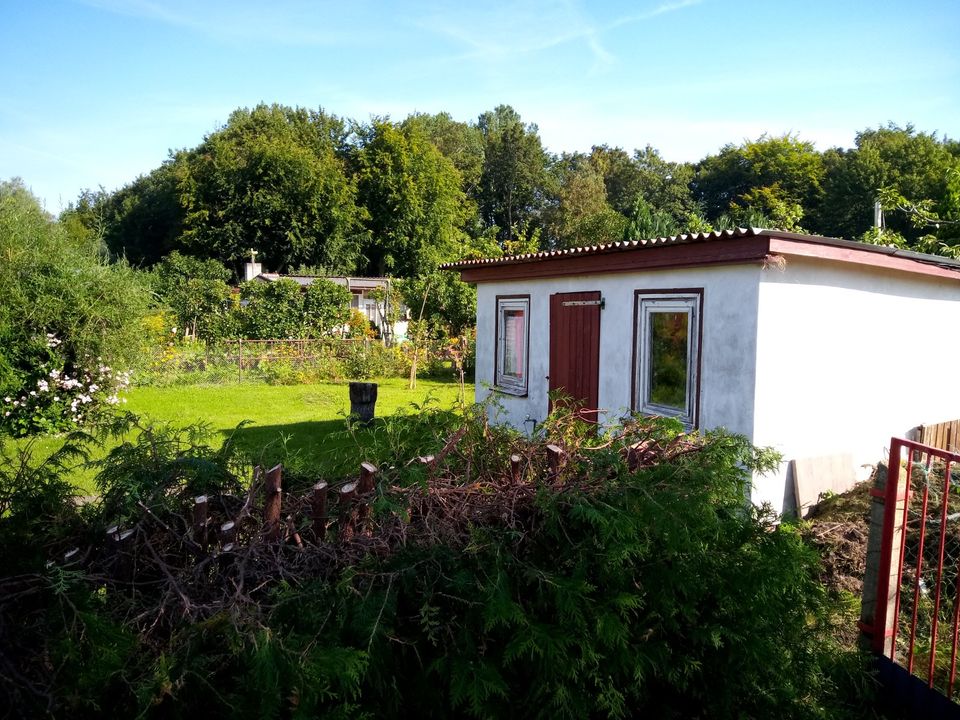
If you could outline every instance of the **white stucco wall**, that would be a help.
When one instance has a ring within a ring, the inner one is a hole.
[[[960,312],[960,284],[953,281],[808,258],[788,258],[784,269],[766,268],[760,281],[754,427],[752,435],[754,444],[774,446],[786,459],[778,476],[754,480],[753,501],[768,501],[779,511],[792,508],[792,478],[788,478],[788,460],[851,452],[856,466],[882,460],[892,435],[904,436],[916,425],[960,418],[960,388],[953,371],[960,353],[960,333],[956,333]]]
[[[600,291],[606,303],[601,315],[599,404],[609,419],[616,419],[631,406],[631,392],[634,290],[697,288],[704,289],[700,414],[701,428],[724,427],[732,431],[749,435],[753,429],[753,398],[755,375],[757,302],[761,268],[753,265],[688,269],[484,283],[478,285],[476,400],[483,401],[492,392],[494,367],[496,295],[529,294],[531,298],[529,388],[527,398],[495,393],[503,410],[491,419],[529,430],[528,418],[542,421],[548,408],[549,342],[549,296],[555,293]]]

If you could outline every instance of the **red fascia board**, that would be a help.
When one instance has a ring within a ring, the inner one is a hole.
[[[849,263],[865,266],[960,281],[960,271],[942,266],[892,254],[880,253],[870,250],[807,242],[801,240],[774,236],[769,239],[769,250],[771,254],[812,258]]]
[[[563,276],[614,273],[644,270],[678,268],[728,264],[759,263],[764,261],[769,251],[770,238],[766,236],[750,236],[738,238],[650,247],[641,247],[595,254],[541,258],[461,268],[461,279],[465,282],[486,282],[502,280],[546,278]]]

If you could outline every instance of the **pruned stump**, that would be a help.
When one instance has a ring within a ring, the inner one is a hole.
[[[366,494],[371,493],[374,489],[374,481],[375,477],[378,472],[378,467],[368,462],[361,463],[359,478],[358,489],[359,494]]]
[[[378,388],[377,383],[361,382],[350,382],[349,387],[349,391],[351,406],[350,414],[362,425],[370,425],[374,419]]]
[[[315,484],[312,489],[310,500],[310,510],[313,530],[316,541],[320,542],[324,540],[326,535],[328,483],[322,481]]]
[[[277,541],[280,537],[280,516],[282,500],[281,480],[282,476],[282,465],[279,464],[267,471],[265,478],[265,484],[266,500],[264,510],[264,536],[266,540]]]
[[[236,538],[236,523],[233,521],[227,521],[220,526],[219,534],[220,538],[221,548],[225,550],[228,545],[232,545]]]
[[[339,509],[340,519],[339,538],[342,543],[351,540],[355,533],[355,523],[354,510],[353,506],[356,499],[358,482],[352,482],[341,487],[339,493]]]
[[[297,547],[299,549],[303,550],[303,543],[300,535],[296,527],[294,519],[292,515],[288,515],[286,519],[286,537],[288,541],[292,541]]]
[[[546,446],[547,457],[549,473],[549,478],[552,480],[558,477],[566,462],[566,454],[563,449],[556,445],[551,444]]]
[[[193,529],[194,539],[201,551],[206,551],[207,545],[207,526],[209,521],[208,514],[208,496],[204,495],[195,497],[193,511]]]
[[[511,483],[514,485],[518,485],[521,480],[521,463],[522,459],[521,456],[515,454],[510,456],[510,467]]]
[[[135,533],[135,529],[122,530],[119,526],[115,525],[108,528],[106,532],[111,552],[114,558],[115,577],[122,582],[127,582],[132,578],[133,570],[133,560],[131,553],[132,539]]]

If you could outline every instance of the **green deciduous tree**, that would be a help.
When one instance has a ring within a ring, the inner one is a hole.
[[[216,260],[189,257],[174,251],[165,257],[154,269],[154,287],[161,300],[167,304],[175,315],[179,326],[186,333],[202,339],[216,339],[224,327],[224,320],[231,310],[230,291],[226,281],[230,278],[230,272]]]
[[[549,158],[542,146],[536,125],[523,123],[518,113],[509,106],[502,105],[479,116],[477,125],[484,138],[484,162],[479,199],[480,216],[487,227],[497,227],[496,236],[500,242],[523,240],[533,237],[541,225],[546,196],[549,191],[547,170]]]
[[[461,185],[461,177],[454,164],[437,149],[416,123],[402,128],[384,119],[376,119],[367,126],[358,126],[355,165],[359,200],[366,209],[365,227],[368,235],[363,250],[365,261],[362,271],[375,275],[411,276],[434,270],[443,262],[459,257],[463,252],[466,237],[463,227],[471,211]]]
[[[545,213],[546,226],[545,245],[552,248],[563,248],[619,240],[623,234],[627,220],[608,205],[603,177],[587,156],[581,154],[563,155],[552,168],[557,188],[552,206]]]
[[[114,257],[123,257],[136,266],[151,266],[180,245],[180,236],[183,226],[184,214],[177,185],[176,160],[172,158],[148,174],[144,175],[112,194],[84,191],[76,205],[67,210],[61,220],[67,220],[74,217],[96,235],[101,237]]]
[[[424,320],[430,328],[440,329],[449,336],[456,336],[475,323],[476,313],[476,290],[474,286],[462,282],[455,272],[438,271],[433,273],[421,275],[397,281],[396,286],[405,304],[410,310],[414,320]]]
[[[332,273],[351,271],[359,250],[358,219],[354,187],[348,176],[340,151],[344,133],[343,122],[320,111],[261,105],[251,110],[235,110],[224,128],[209,135],[199,147],[176,157],[179,199],[186,212],[180,244],[192,254],[219,259],[237,268],[250,247],[258,249],[268,266],[279,271],[300,263],[323,267]]]
[[[824,234],[849,238],[859,237],[873,225],[874,204],[885,192],[889,206],[884,208],[887,229],[901,235],[912,245],[922,235],[931,233],[944,239],[956,237],[948,223],[939,228],[919,227],[911,219],[917,215],[897,210],[895,197],[901,198],[909,205],[929,201],[928,209],[946,220],[958,210],[955,185],[951,184],[952,172],[960,166],[951,142],[928,133],[918,132],[910,125],[903,127],[892,125],[866,130],[857,134],[855,148],[848,150],[833,149],[825,153],[824,201],[815,218],[815,228]]]
[[[707,157],[698,164],[692,184],[695,199],[702,203],[708,219],[712,220],[728,213],[735,217],[749,217],[751,211],[760,213],[781,229],[798,230],[805,212],[815,208],[820,202],[824,172],[822,157],[810,143],[789,134],[777,137],[762,136],[755,141],[747,141],[739,146],[727,145],[716,155]]]
[[[484,162],[484,142],[483,135],[477,127],[468,123],[453,120],[449,113],[443,112],[432,115],[419,113],[411,115],[402,122],[403,130],[419,129],[428,140],[434,144],[441,153],[451,161],[460,173],[464,192],[471,198],[477,198]]]
[[[303,288],[294,280],[282,279],[275,282],[250,281],[241,285],[241,296],[244,303],[238,313],[237,323],[244,338],[255,339],[317,338],[330,333],[334,328],[347,322],[349,318],[350,292],[345,288],[325,279],[315,279],[310,286]]]
[[[303,320],[305,332],[311,337],[320,337],[331,333],[334,329],[347,323],[350,318],[350,311],[351,293],[343,286],[322,278],[317,278],[303,290]]]

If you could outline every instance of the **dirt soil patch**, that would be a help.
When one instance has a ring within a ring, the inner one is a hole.
[[[846,591],[859,597],[862,592],[869,527],[870,499],[869,490],[872,482],[868,481],[859,484],[846,493],[835,495],[823,500],[813,511],[802,531],[803,538],[819,550],[822,560],[821,582],[832,592]]]

